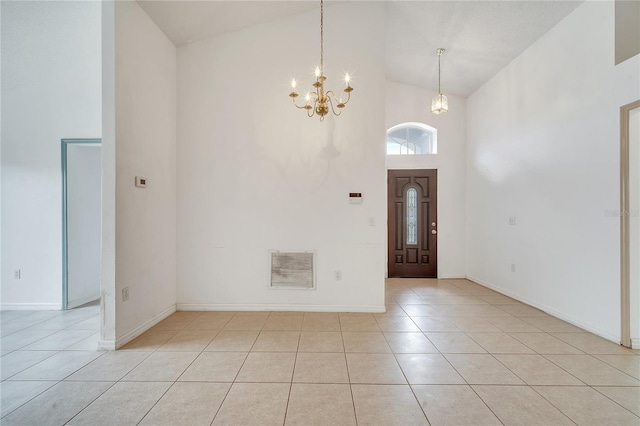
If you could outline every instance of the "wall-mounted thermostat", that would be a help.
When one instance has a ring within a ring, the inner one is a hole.
[[[361,204],[362,202],[362,193],[349,193],[349,202],[352,204]]]
[[[147,180],[145,177],[137,176],[135,178],[135,186],[138,187],[142,188],[146,188],[147,184]]]

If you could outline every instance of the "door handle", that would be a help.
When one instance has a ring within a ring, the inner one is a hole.
[[[437,232],[434,228],[432,231],[431,229],[431,233],[434,235],[438,233]]]

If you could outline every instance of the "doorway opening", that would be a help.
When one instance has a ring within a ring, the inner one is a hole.
[[[621,240],[621,344],[627,347],[640,348],[640,100],[621,107],[621,150],[620,220]]]
[[[61,139],[62,180],[62,309],[67,310],[98,301],[100,297],[102,197],[101,148],[101,139]]]

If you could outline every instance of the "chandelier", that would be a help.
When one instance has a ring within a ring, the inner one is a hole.
[[[435,114],[440,114],[448,111],[448,100],[447,96],[443,95],[441,91],[440,84],[440,63],[441,55],[445,52],[445,48],[438,48],[436,51],[438,55],[438,93],[432,100],[431,108],[431,112]]]
[[[350,85],[350,75],[346,73],[344,79],[346,86],[343,91],[346,93],[346,100],[336,97],[333,91],[329,90],[325,92],[324,85],[325,79],[323,65],[323,42],[324,24],[323,17],[324,13],[323,0],[321,0],[320,15],[320,65],[316,67],[315,72],[316,81],[311,85],[314,87],[313,91],[307,93],[305,97],[305,104],[301,106],[296,103],[296,99],[299,95],[296,91],[297,82],[294,77],[291,83],[292,91],[289,95],[292,99],[293,103],[297,108],[306,110],[308,117],[312,117],[315,113],[320,117],[320,121],[324,121],[324,117],[331,111],[334,115],[339,116],[346,105],[349,102],[351,93],[353,89]]]

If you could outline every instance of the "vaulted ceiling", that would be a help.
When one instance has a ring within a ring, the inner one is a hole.
[[[386,28],[386,73],[390,80],[430,89],[435,89],[437,66],[436,48],[443,47],[447,50],[442,58],[443,80],[443,91],[464,97],[468,96],[577,7],[582,1],[499,0],[495,1],[393,1],[385,1],[387,17]],[[179,45],[319,8],[319,1],[197,1],[175,0],[171,1],[139,0],[139,4],[174,43]]]

